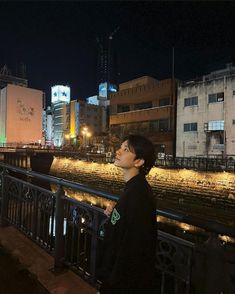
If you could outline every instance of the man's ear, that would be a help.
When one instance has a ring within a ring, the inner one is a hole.
[[[145,161],[144,159],[135,159],[135,167],[138,168],[139,168],[144,165]]]

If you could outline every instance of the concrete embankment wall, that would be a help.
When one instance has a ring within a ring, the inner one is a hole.
[[[166,169],[155,167],[149,172],[148,179],[154,189],[154,193],[162,193],[167,192],[196,195],[200,196],[209,197],[222,198],[235,201],[235,174],[224,172],[207,172],[179,169]],[[54,157],[50,171],[50,174],[77,182],[80,182],[105,191],[118,194],[120,193],[124,185],[121,171],[112,164],[106,164],[90,162],[86,162],[79,160],[70,158]]]

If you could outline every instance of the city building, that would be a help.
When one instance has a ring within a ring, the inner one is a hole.
[[[84,133],[83,135],[84,127],[88,135],[93,137],[89,139],[89,143],[95,140],[97,136],[104,132],[106,126],[104,120],[105,114],[105,107],[94,104],[89,104],[82,100],[73,100],[68,103],[60,103],[53,104],[52,111],[52,136],[54,144],[58,147],[71,145],[76,146],[83,144],[84,138]],[[47,127],[47,132],[49,132],[48,125]]]
[[[160,81],[148,76],[145,76],[120,84],[118,92],[110,94],[110,135],[119,139],[120,140],[126,135],[133,133],[143,134],[151,139],[155,145],[156,151],[159,157],[166,155],[171,156],[175,156],[175,121],[176,89],[176,81],[171,79],[161,80]]]
[[[99,105],[100,101],[99,103],[99,96],[98,95],[94,95],[94,96],[87,97],[86,100],[86,101],[88,104]]]
[[[26,73],[26,69],[24,64],[21,64],[20,68],[20,72],[17,76],[12,74],[10,69],[5,65],[0,69],[0,89],[4,88],[9,84],[17,85],[20,86],[24,87],[28,87],[28,82],[26,78],[25,79]]]
[[[109,124],[109,108],[110,102],[109,97],[109,93],[117,92],[117,89],[115,85],[110,84],[109,87],[109,91],[108,88],[108,84],[107,82],[105,83],[101,83],[99,86],[99,95],[92,96],[87,98],[86,99],[87,104],[90,104],[99,106],[102,108],[101,113],[102,117],[101,118],[101,132],[106,133],[108,132]]]
[[[42,118],[43,102],[44,94],[42,91],[25,87],[14,85],[9,83],[6,87],[0,90],[0,142],[1,146],[7,145],[10,146],[16,146],[26,144],[34,144],[36,143],[41,144],[43,139],[42,128]]]
[[[103,106],[93,104],[89,104],[84,101],[79,100],[77,103],[79,103],[79,119],[80,131],[83,126],[84,126],[88,127],[93,135],[98,135],[103,132],[105,132],[105,129],[106,125],[104,119],[106,118],[105,113],[105,107]]]
[[[178,87],[177,118],[176,154],[179,157],[235,157],[235,68],[229,63],[226,68],[216,71],[204,76],[198,80],[180,83]]]
[[[80,106],[78,101],[74,100],[70,102],[70,128],[68,133],[64,135],[67,140],[67,143],[72,144],[76,144],[79,136],[80,128],[79,109],[80,109],[79,106]]]
[[[53,120],[51,108],[49,105],[46,110],[43,111],[43,129],[44,141],[46,146],[53,146]]]
[[[117,27],[108,35],[106,35],[101,38],[97,37],[97,67],[97,81],[99,100],[99,105],[105,106],[105,109],[103,121],[105,122],[105,131],[108,132],[109,126],[109,119],[110,113],[109,108],[110,100],[110,93],[117,92],[118,76],[118,69],[117,54],[115,50],[115,46],[113,46],[114,38],[115,34],[119,31],[119,27]]]
[[[51,88],[51,105],[52,109],[53,127],[53,142],[54,146],[61,147],[64,143],[65,137],[65,134],[69,132],[70,124],[69,117],[70,119],[70,110],[69,106],[70,100],[70,87],[61,85],[56,85]]]
[[[107,83],[107,89],[109,92],[110,85],[117,85],[118,83],[118,71],[117,54],[113,45],[113,40],[114,36],[120,28],[118,26],[113,32],[108,35],[109,36],[105,35],[102,37],[97,37],[97,86],[100,88],[101,83]]]

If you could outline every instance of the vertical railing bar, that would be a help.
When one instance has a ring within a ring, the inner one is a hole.
[[[50,241],[50,251],[51,249],[52,251],[54,238],[53,233],[54,223],[55,219],[54,221],[55,217],[55,198],[53,194],[52,196],[52,207],[51,222],[51,227],[50,232],[51,230]]]
[[[1,226],[5,226],[7,224],[6,220],[7,204],[7,195],[5,193],[6,180],[7,171],[5,167],[3,167],[3,169],[1,173],[1,205],[0,220],[0,224]]]
[[[63,236],[64,215],[64,202],[63,198],[64,194],[64,191],[61,185],[60,185],[58,190],[55,194],[56,198],[56,206],[55,217],[56,221],[55,226],[55,242],[54,261],[54,271],[56,272],[60,272],[63,268],[63,264],[62,259],[64,255],[63,254],[64,249]]]
[[[75,247],[74,243],[75,239],[75,232],[76,228],[73,224],[71,235],[71,239],[70,252],[70,259],[73,264],[74,260],[74,254],[75,250],[74,246]],[[79,243],[79,240],[78,241]]]
[[[88,272],[86,259],[87,255],[87,238],[88,234],[87,229],[88,228],[84,227],[84,237],[83,252],[84,252],[83,259],[83,269],[86,274],[87,270]]]
[[[45,236],[45,211],[41,205],[42,216],[41,220],[42,219],[41,225],[42,239],[43,244],[44,244]]]
[[[165,274],[166,273],[162,272],[161,285],[161,294],[164,294],[165,284]]]
[[[188,262],[187,267],[188,265],[189,270],[186,283],[186,294],[190,294],[191,283],[192,271],[192,264],[193,250],[194,249],[190,248],[190,253],[188,257]]]
[[[81,260],[80,256],[81,252],[81,227],[79,226],[77,230],[78,232],[78,239],[76,251],[77,251],[77,264],[81,264]]]
[[[37,237],[37,233],[38,221],[38,198],[39,196],[36,190],[35,190],[33,202],[34,203],[33,210],[33,214],[32,212],[33,217],[32,232],[32,237],[36,242]]]
[[[17,203],[17,199],[16,195],[13,194],[13,192],[9,195],[11,200],[13,204],[12,217],[11,222],[12,220],[12,223],[16,225],[16,217]],[[17,187],[17,182],[16,185]]]
[[[98,235],[98,224],[99,226],[98,219],[98,213],[95,209],[93,212],[93,217],[92,232],[91,240],[90,259],[90,267],[91,281],[94,283],[96,279],[96,263],[97,253]]]
[[[19,203],[18,206],[18,219],[16,223],[16,224],[20,229],[22,222],[22,203],[20,197],[22,193],[22,184],[19,183],[19,186],[18,191],[19,193],[18,198],[16,194],[15,196],[15,202],[18,203]]]

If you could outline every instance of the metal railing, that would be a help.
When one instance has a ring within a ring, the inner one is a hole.
[[[235,172],[235,154],[229,157],[224,158],[221,156],[213,157],[176,157],[166,156],[160,159],[156,159],[155,164],[158,167],[183,169],[182,168],[197,170],[206,171],[222,171]],[[16,147],[18,148],[4,147],[0,147],[0,154],[5,154],[6,158],[5,162],[11,164],[16,165],[17,157],[27,156],[31,156],[34,154],[50,154],[58,156],[70,157],[84,160],[89,161],[93,161],[97,162],[106,163],[114,162],[114,153],[110,156],[106,156],[106,153],[99,154],[95,153],[72,151],[56,148],[58,149],[45,149],[41,148],[37,149],[33,148],[24,148]],[[15,159],[11,157],[13,157],[12,153],[15,153]],[[11,160],[8,159],[11,158]]]
[[[84,279],[93,284],[97,283],[96,269],[97,261],[100,257],[99,246],[104,236],[106,217],[101,208],[72,199],[65,195],[64,188],[68,188],[113,200],[118,200],[117,196],[96,190],[77,183],[3,164],[0,164],[1,172],[0,185],[1,189],[0,216],[1,225],[13,225],[48,252],[54,256],[54,270],[59,272],[66,266],[80,274]],[[219,234],[235,237],[235,230],[228,226],[168,210],[157,210],[155,214],[174,220],[196,226],[207,231],[209,236],[206,242],[191,242],[159,230],[155,233],[158,240],[158,246],[156,254],[156,292],[161,294],[170,293],[191,293],[195,294],[212,293],[235,293],[235,247],[222,243],[219,238]],[[33,184],[34,179],[49,182],[58,186],[57,192],[53,192]]]
[[[224,158],[216,157],[218,158],[200,157],[177,157],[173,158],[169,157],[170,158],[158,159],[157,158],[155,165],[160,167],[173,168],[182,168],[199,170],[208,171],[224,171],[235,172],[235,160],[232,158]]]

